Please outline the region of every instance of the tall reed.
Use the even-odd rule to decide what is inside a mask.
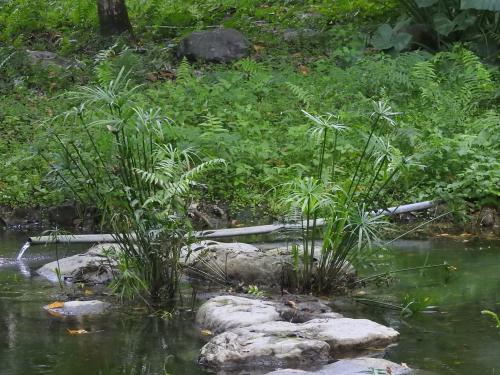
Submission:
[[[286,193],[282,200],[285,205],[302,213],[303,224],[302,231],[302,250],[294,246],[293,251],[298,282],[302,290],[323,293],[331,291],[348,272],[349,263],[362,256],[364,251],[377,239],[378,228],[387,226],[387,222],[374,212],[378,205],[383,205],[386,190],[406,161],[403,157],[395,161],[387,135],[387,128],[395,125],[394,117],[398,114],[383,102],[376,102],[370,120],[366,137],[349,179],[345,181],[339,181],[337,170],[342,160],[337,148],[339,138],[348,128],[339,122],[339,118],[331,114],[319,116],[304,112],[307,118],[314,124],[309,133],[319,146],[319,159],[316,175],[298,179],[286,184]],[[321,215],[325,221],[319,225],[318,220]],[[297,261],[300,257],[300,267]]]

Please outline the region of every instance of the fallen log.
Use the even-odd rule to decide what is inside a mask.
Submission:
[[[303,223],[285,224],[274,224],[235,228],[231,228],[208,230],[195,232],[194,236],[200,239],[209,239],[233,237],[251,235],[257,235],[268,234],[280,231],[297,230],[308,224],[305,220]],[[118,242],[118,237],[112,234],[92,234],[88,235],[70,235],[48,236],[37,236],[28,238],[32,245],[38,244],[55,243],[109,243]],[[378,210],[371,213],[374,215],[384,215],[388,216],[428,209],[434,207],[440,203],[439,201],[426,201]],[[319,218],[316,221],[316,225],[320,226],[325,223],[325,219]]]

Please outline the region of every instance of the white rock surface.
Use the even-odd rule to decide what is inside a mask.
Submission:
[[[94,283],[108,283],[113,277],[112,269],[117,266],[112,260],[110,261],[104,254],[106,250],[118,251],[118,244],[100,244],[91,248],[85,253],[59,259],[59,262],[55,261],[47,264],[38,269],[37,273],[45,277],[53,282],[57,282],[58,278],[55,269],[59,268],[60,273],[63,280]]]
[[[265,301],[234,296],[219,296],[211,299],[201,306],[196,317],[196,321],[203,329],[207,329],[216,334],[235,328],[240,327],[249,326],[260,323],[280,320],[280,316],[273,303]]]
[[[43,308],[53,315],[68,316],[74,316],[97,315],[102,314],[106,312],[110,305],[109,303],[97,300],[93,300],[89,301],[72,301],[64,302],[63,307],[50,308],[48,304]]]

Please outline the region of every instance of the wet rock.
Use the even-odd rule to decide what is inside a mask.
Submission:
[[[279,313],[282,320],[294,323],[302,323],[313,319],[322,318],[330,318],[334,319],[344,317],[340,314],[332,312],[330,307],[316,298],[297,296],[284,296],[282,299],[282,303],[276,303],[276,308]]]
[[[55,225],[62,227],[70,227],[74,225],[75,220],[79,218],[80,216],[76,207],[68,204],[66,205],[55,206],[48,209],[47,214],[48,220],[50,224]]]
[[[498,215],[495,209],[491,208],[485,208],[481,211],[479,219],[480,221],[480,225],[484,227],[493,227],[495,224],[497,220]]]
[[[276,308],[274,303],[271,302],[234,296],[220,296],[211,299],[200,307],[197,314],[196,319],[197,324],[203,328],[211,331],[216,334],[238,327],[249,326],[260,323],[280,320],[280,316]]]
[[[225,63],[245,57],[250,53],[250,43],[243,34],[236,30],[228,28],[220,28],[213,30],[194,32],[181,40],[177,52],[179,58],[185,57],[192,61],[201,60],[209,62],[221,63]]]
[[[116,271],[116,263],[105,255],[105,251],[118,251],[118,244],[101,244],[93,247],[85,253],[75,255],[70,257],[59,259],[59,262],[55,261],[47,264],[38,269],[37,273],[54,282],[59,281],[55,269],[59,268],[60,273],[63,280],[73,282],[80,282],[92,284],[105,284],[112,280],[114,271]]]
[[[92,300],[90,301],[72,301],[64,302],[62,306],[58,307],[52,307],[49,305],[44,306],[44,309],[53,315],[60,316],[76,316],[95,315],[104,314],[111,304],[102,301],[96,300]]]
[[[27,228],[36,226],[40,224],[42,220],[41,210],[34,208],[30,208],[18,207],[11,210],[7,209],[3,209],[2,217],[7,227],[14,228]]]
[[[228,226],[229,222],[229,218],[226,210],[222,208],[216,204],[202,204],[192,203],[188,209],[188,214],[195,226],[200,229],[210,229],[223,228]]]
[[[257,369],[261,371],[266,368],[273,368],[289,366],[303,366],[326,363],[328,359],[329,346],[325,341],[303,338],[294,335],[282,334],[278,332],[270,333],[259,332],[247,329],[239,329],[220,334],[214,338],[202,348],[199,361],[202,365],[216,370],[220,373],[225,370],[238,369]]]
[[[402,366],[390,361],[384,359],[367,357],[363,357],[359,358],[341,360],[325,366],[318,371],[308,372],[300,370],[288,369],[279,370],[268,373],[267,375],[289,375],[298,374],[331,375],[344,375],[369,374],[373,372],[372,369],[383,370],[385,375],[385,373],[395,375],[407,375],[412,373],[412,370],[407,367]]]

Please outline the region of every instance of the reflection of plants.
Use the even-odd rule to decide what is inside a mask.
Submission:
[[[480,312],[482,313],[480,314],[484,315],[489,316],[494,320],[496,324],[496,328],[500,329],[500,320],[499,316],[496,313],[489,310],[484,310]]]
[[[413,296],[406,294],[401,302],[403,307],[401,311],[401,316],[408,317],[425,310],[431,305],[431,297],[419,297]]]
[[[59,286],[62,292],[64,288],[64,283],[60,269],[60,265],[59,260],[60,260],[58,248],[59,242],[59,236],[63,235],[67,235],[70,233],[61,229],[56,226],[55,229],[47,230],[43,231],[41,235],[48,236],[48,240],[46,246],[50,243],[55,243],[55,250],[57,266],[54,270],[58,280]]]

